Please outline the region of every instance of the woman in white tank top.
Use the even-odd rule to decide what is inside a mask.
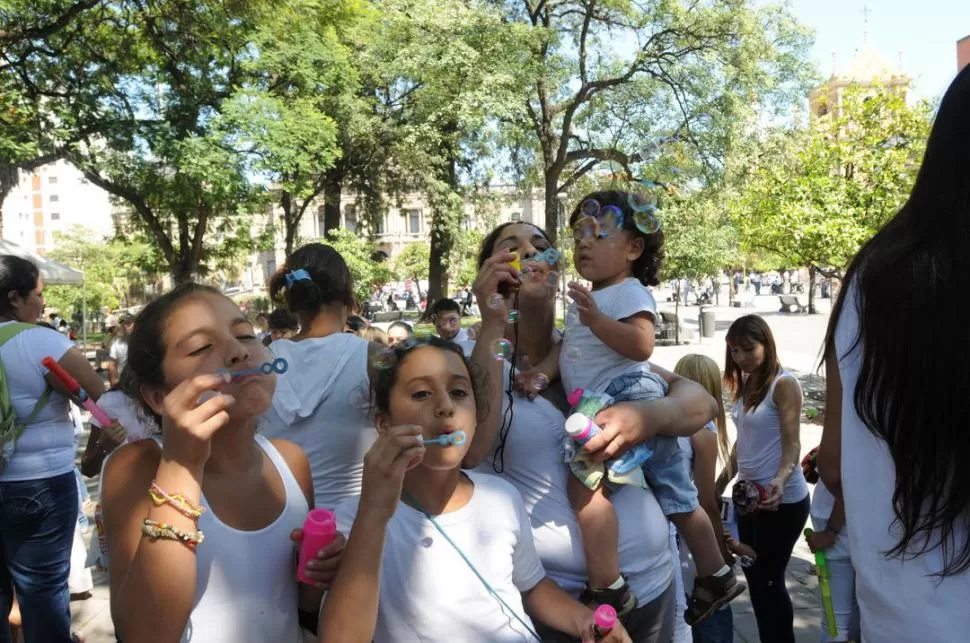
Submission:
[[[744,568],[761,641],[773,643],[794,643],[794,613],[785,582],[785,571],[795,544],[800,536],[809,514],[808,488],[800,467],[800,423],[802,396],[797,380],[780,366],[771,330],[763,319],[754,314],[737,318],[727,332],[725,382],[733,395],[732,415],[739,434],[732,453],[732,470],[738,470],[740,481],[755,485],[761,492],[762,498],[755,513],[737,513],[740,541],[756,549],[757,557],[753,565]]]
[[[207,287],[187,283],[151,303],[140,314],[131,339],[128,365],[132,389],[161,420],[162,439],[136,442],[119,448],[105,465],[102,504],[110,568],[111,608],[117,636],[126,643],[150,642],[247,643],[300,643],[301,634],[299,611],[315,612],[343,544],[335,541],[322,560],[312,560],[317,587],[297,584],[294,557],[295,540],[313,498],[308,461],[297,445],[256,436],[256,422],[269,405],[277,376],[249,375],[233,378],[219,370],[240,371],[257,368],[271,357],[233,301]]]
[[[817,461],[820,473],[831,494],[843,497],[864,641],[967,641],[970,633],[970,452],[966,426],[970,411],[970,342],[965,318],[970,272],[970,118],[970,66],[962,70],[942,99],[911,197],[894,218],[860,250],[844,277],[845,287],[832,310],[824,351],[827,379],[825,427]]]

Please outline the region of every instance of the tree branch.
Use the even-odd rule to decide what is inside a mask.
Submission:
[[[7,44],[27,40],[44,39],[63,29],[79,14],[100,4],[102,0],[79,0],[64,11],[58,18],[43,26],[31,27],[21,30],[8,30],[0,29],[0,44]]]

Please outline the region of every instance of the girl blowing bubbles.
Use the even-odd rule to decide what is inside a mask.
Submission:
[[[516,642],[534,638],[531,617],[587,641],[594,641],[593,610],[567,596],[546,574],[536,554],[530,524],[521,497],[511,485],[495,476],[459,470],[473,438],[477,422],[475,385],[460,347],[435,337],[418,343],[406,342],[395,347],[393,363],[375,378],[373,392],[377,429],[383,437],[393,432],[399,440],[412,440],[411,467],[404,479],[402,501],[388,523],[383,557],[376,629],[373,639],[376,643],[399,640],[451,640],[467,642]],[[357,498],[338,505],[337,517],[340,530],[347,534],[358,513],[365,512]],[[423,439],[432,439],[462,431],[467,438],[460,445],[423,447]],[[619,623],[602,641],[631,641]],[[416,427],[410,437],[401,432],[404,424]]]
[[[257,418],[268,409],[275,386],[275,376],[251,375],[232,380],[219,370],[252,370],[271,357],[236,304],[214,289],[191,284],[177,288],[151,303],[140,313],[129,347],[127,393],[142,400],[153,414],[161,417],[163,438],[124,445],[108,459],[103,476],[103,511],[110,565],[111,610],[118,637],[126,643],[192,641],[211,643],[263,642],[298,643],[301,639],[297,608],[316,613],[323,588],[332,576],[343,541],[338,539],[311,566],[319,587],[297,584],[292,539],[299,539],[299,529],[313,501],[311,476],[306,456],[297,446],[282,440],[272,441],[256,434]]]
[[[665,381],[651,370],[648,361],[654,349],[654,322],[657,316],[656,303],[646,287],[659,284],[658,273],[663,257],[663,235],[654,216],[633,207],[635,196],[627,192],[605,191],[588,194],[570,216],[575,242],[574,263],[581,276],[592,284],[591,290],[577,283],[569,284],[569,295],[573,302],[559,356],[539,367],[549,377],[560,371],[566,393],[577,391],[601,396],[593,409],[581,401],[578,409],[591,418],[602,405],[620,401],[660,399],[668,393]],[[676,437],[658,435],[645,443],[653,455],[643,463],[643,476],[636,470],[619,477],[601,463],[587,461],[582,455],[570,462],[569,495],[581,527],[589,575],[589,586],[583,602],[612,604],[622,615],[636,607],[636,600],[618,567],[619,525],[608,494],[618,484],[650,484],[666,516],[673,521],[696,559],[699,574],[685,619],[689,625],[696,624],[744,591],[723,560],[710,519],[698,505],[697,494]]]

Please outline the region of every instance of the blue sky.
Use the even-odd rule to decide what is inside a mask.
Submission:
[[[813,57],[823,77],[828,77],[832,71],[832,52],[837,51],[840,66],[846,65],[863,42],[864,24],[863,7],[868,7],[869,43],[895,65],[900,51],[903,51],[903,70],[915,79],[916,96],[933,99],[941,96],[956,73],[956,40],[970,35],[970,0],[791,0],[790,8],[800,21],[815,30]]]

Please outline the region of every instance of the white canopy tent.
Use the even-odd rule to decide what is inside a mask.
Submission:
[[[71,268],[41,256],[7,240],[0,240],[0,254],[18,256],[29,260],[37,266],[43,279],[46,284],[57,285],[65,284],[70,285],[83,285],[84,281],[83,272]]]

